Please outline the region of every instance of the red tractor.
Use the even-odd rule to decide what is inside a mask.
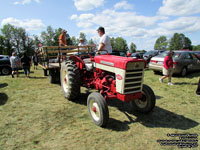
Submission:
[[[154,108],[156,99],[154,93],[151,88],[143,83],[144,70],[146,65],[146,61],[141,59],[135,59],[128,57],[115,56],[107,54],[108,55],[101,55],[93,57],[88,54],[89,58],[84,58],[83,60],[80,56],[73,55],[67,58],[61,65],[60,75],[61,85],[63,90],[64,96],[68,99],[73,100],[78,98],[80,93],[80,88],[81,86],[92,89],[96,89],[98,91],[90,94],[87,99],[87,104],[90,115],[95,124],[102,127],[106,126],[109,119],[109,112],[106,100],[111,99],[118,99],[124,102],[130,102],[134,109],[140,112],[144,113],[148,113]]]

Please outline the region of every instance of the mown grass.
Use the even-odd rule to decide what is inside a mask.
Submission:
[[[0,76],[0,150],[60,150],[87,150],[92,149],[97,150],[101,149],[106,150],[131,150],[178,149],[174,146],[160,146],[157,142],[158,139],[170,139],[165,134],[172,133],[196,133],[200,135],[200,128],[199,124],[200,120],[200,98],[195,96],[196,84],[200,75],[200,73],[191,74],[186,78],[175,77],[173,80],[174,86],[168,86],[166,82],[162,84],[158,81],[159,75],[154,75],[152,71],[148,70],[145,73],[145,83],[152,87],[157,97],[156,107],[151,113],[146,115],[137,113],[131,110],[128,104],[123,103],[119,101],[109,101],[110,119],[107,128],[102,128],[95,126],[89,116],[86,104],[87,93],[92,91],[82,88],[82,94],[79,100],[74,102],[66,100],[63,96],[60,85],[50,84],[48,78],[43,77],[42,70],[38,70],[33,72],[30,79],[25,79],[22,73],[19,78],[12,79],[10,76]]]

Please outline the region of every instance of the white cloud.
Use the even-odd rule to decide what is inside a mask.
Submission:
[[[72,14],[71,19],[76,20],[78,28],[79,27],[84,29],[81,30],[89,31],[89,33],[94,33],[87,29],[93,27],[96,34],[96,28],[99,26],[103,26],[106,28],[106,32],[111,35],[114,36],[116,35],[121,36],[126,36],[143,37],[148,33],[146,27],[150,27],[154,25],[159,18],[160,17],[149,17],[140,15],[136,15],[136,13],[132,12],[118,12],[114,10],[107,9],[100,13],[95,14],[87,13],[89,14],[73,15]]]
[[[134,6],[130,4],[126,1],[124,0],[120,2],[115,4],[114,7],[116,9],[125,9],[126,10],[134,8],[132,7]]]
[[[33,19],[21,20],[14,18],[10,17],[10,18],[3,19],[1,23],[2,26],[6,24],[10,24],[15,26],[24,28],[28,31],[34,31],[39,30],[43,28],[44,28],[45,25],[44,25],[40,19]]]
[[[75,20],[78,19],[78,15],[74,14],[70,17],[71,20]]]
[[[106,30],[106,34],[112,37],[118,37],[120,36],[126,39],[128,43],[133,42],[137,45],[139,49],[152,49],[156,39],[157,38],[162,35],[166,35],[169,39],[175,32],[187,34],[195,33],[200,31],[200,16],[194,15],[192,16],[193,13],[196,14],[196,6],[193,6],[196,1],[197,5],[197,0],[190,0],[192,4],[187,3],[188,7],[192,6],[195,11],[188,12],[188,10],[185,10],[185,1],[183,1],[177,0],[172,1],[170,0],[163,0],[163,6],[159,10],[159,14],[153,16],[139,15],[135,12],[124,6],[128,4],[126,0],[116,3],[113,7],[114,8],[106,9],[100,12],[98,11],[95,13],[83,13],[79,15],[75,14],[71,16],[71,20],[75,20],[76,24],[80,29],[80,31],[86,33],[90,37],[95,38],[93,39],[98,39],[98,35],[96,30],[99,26],[103,26]],[[168,6],[169,1],[172,3],[176,1],[176,6],[170,8],[168,13],[166,9],[165,14],[162,12],[165,6]],[[184,8],[183,12],[177,10],[182,10],[180,5]],[[178,16],[174,17],[172,16],[173,12]],[[169,15],[166,14],[169,13]]]
[[[33,1],[37,3],[40,3],[40,0],[24,0],[20,1],[16,1],[15,0],[14,5],[20,5],[18,4],[24,5],[29,4]]]
[[[165,28],[168,30],[173,31],[189,32],[194,32],[200,30],[200,17],[181,17],[177,19],[172,21],[164,22],[159,24],[160,27]]]
[[[163,15],[176,16],[184,16],[189,15],[196,14],[200,13],[200,9],[199,8],[200,4],[200,0],[163,0],[163,5],[159,10],[159,14]]]
[[[104,0],[74,0],[74,5],[76,6],[77,10],[84,11],[93,10],[91,9],[97,8],[104,5]]]

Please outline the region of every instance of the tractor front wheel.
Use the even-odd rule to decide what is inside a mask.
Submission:
[[[142,94],[142,98],[131,101],[131,105],[133,108],[135,110],[142,113],[147,113],[151,111],[155,106],[156,99],[155,95],[153,91],[149,86],[145,85],[143,85]]]
[[[106,126],[109,119],[109,113],[107,104],[102,95],[99,93],[93,92],[95,93],[92,93],[88,96],[87,103],[89,113],[93,121],[97,126],[104,127]]]

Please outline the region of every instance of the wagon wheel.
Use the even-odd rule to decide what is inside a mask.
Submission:
[[[102,95],[99,93],[93,92],[95,93],[91,93],[88,97],[87,102],[88,109],[90,116],[91,117],[93,121],[97,126],[104,127],[106,126],[109,119],[109,113],[107,104]]]

